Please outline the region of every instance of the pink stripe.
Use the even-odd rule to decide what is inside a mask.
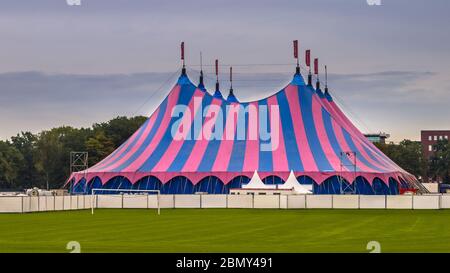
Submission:
[[[337,123],[334,119],[331,119],[334,132],[340,146],[343,152],[349,151],[353,151],[352,150],[348,145],[346,141],[342,131],[342,127],[339,125]],[[375,172],[377,172],[371,168],[370,167],[365,165],[363,162],[359,161],[357,161],[357,167],[359,167],[362,171]]]
[[[380,169],[384,171],[389,171],[388,167],[384,166],[386,165],[382,165],[377,161],[373,160],[362,146],[359,139],[355,139],[355,137],[351,136],[352,139],[355,145],[360,152],[368,162]]]
[[[157,131],[150,143],[141,154],[141,155],[122,171],[126,172],[134,172],[138,170],[138,168],[142,166],[149,157],[161,140],[163,136],[166,131],[171,120],[172,109],[174,108],[178,101],[179,95],[181,90],[179,85],[177,85],[170,94],[168,98],[168,102],[167,107],[161,122]]]
[[[243,172],[253,172],[258,169],[259,165],[259,115],[258,102],[252,102],[248,105],[256,109],[255,114],[250,113],[251,110],[249,110],[249,124],[247,133],[246,148],[243,166]],[[251,138],[250,135],[251,126],[252,124],[256,127],[251,128],[256,131],[256,138]]]
[[[188,158],[183,167],[182,172],[193,172],[197,170],[203,158],[205,152],[209,143],[209,139],[205,139],[204,134],[200,140],[196,141],[192,151]],[[211,105],[219,106],[220,107],[222,103],[222,99],[213,99]],[[215,123],[217,118],[217,114],[210,118],[208,122]],[[212,113],[211,106],[207,112],[206,117],[210,116]],[[204,124],[207,122],[207,117],[203,123]],[[203,126],[202,130],[204,129],[204,125]],[[202,133],[203,135],[203,130]]]
[[[158,108],[151,117],[149,122],[145,128],[144,131],[136,142],[127,153],[125,150],[120,156],[119,160],[115,161],[114,163],[110,165],[106,165],[102,168],[100,168],[96,171],[104,171],[113,170],[119,166],[127,160],[139,149],[154,125],[160,109]]]
[[[352,132],[363,142],[368,149],[372,151],[377,148],[355,127],[339,108],[334,102],[329,103],[331,102],[326,101],[329,105],[329,106],[334,112],[336,117],[338,117],[341,121],[347,130],[347,131]],[[385,156],[384,158],[380,156],[375,152],[373,154],[389,167],[394,168],[394,170],[401,170],[398,166],[387,157]]]
[[[326,130],[323,123],[322,110],[323,107],[318,97],[314,96],[312,98],[312,107],[313,117],[318,137],[323,150],[329,162],[332,166],[334,170],[341,170],[341,165],[340,158],[336,154],[330,143]],[[344,167],[345,170],[349,170],[345,166]]]
[[[284,109],[280,109],[278,103],[277,98],[275,95],[268,98],[267,101],[271,132],[272,151],[273,167],[273,171],[290,171],[287,159],[283,130],[280,115],[274,117],[278,120],[279,129],[278,127],[278,135],[276,135],[273,129],[276,125],[271,123],[273,122],[272,117],[273,106],[278,107],[279,111],[281,111]],[[278,142],[278,147],[274,146]]]
[[[332,113],[332,117],[334,120],[334,118],[338,120],[341,125],[347,130],[347,132],[352,132],[358,136],[362,136],[362,137],[368,141],[359,131],[353,124],[351,124],[347,117],[340,111],[334,103],[332,105],[325,97],[321,100],[330,113]],[[360,145],[358,148],[360,151],[365,153],[365,158],[369,157],[363,148],[362,150]],[[378,164],[373,164],[382,169],[385,169],[385,166],[381,166]],[[354,137],[353,137],[352,133],[349,134],[352,136],[353,143],[357,144]],[[359,137],[358,140],[362,138],[360,137]],[[372,160],[373,161],[368,161],[370,162],[374,161]]]
[[[189,103],[188,108],[191,114],[189,116],[183,115],[182,119],[181,124],[188,122],[189,126],[187,128],[183,128],[185,134],[182,139],[178,140],[172,140],[169,146],[160,160],[155,166],[152,171],[156,172],[161,171],[166,171],[170,166],[176,157],[184,142],[188,133],[192,133],[190,132],[192,125],[193,121],[202,103],[201,102],[205,94],[204,92],[199,89],[198,88],[195,92],[193,97]],[[198,105],[194,105],[195,98],[200,98],[200,102]]]
[[[237,124],[239,115],[239,112],[241,107],[237,107],[232,110],[228,111],[228,115],[226,121],[222,140],[218,151],[216,157],[216,159],[212,168],[212,171],[227,171],[232,152],[234,143],[234,137],[236,133]],[[230,104],[233,105],[240,105],[238,104]]]
[[[317,171],[318,169],[310,148],[306,134],[301,112],[299,101],[298,92],[299,92],[298,87],[293,85],[289,85],[285,90],[286,95],[289,102],[291,116],[293,120],[294,130],[296,141],[304,170]]]

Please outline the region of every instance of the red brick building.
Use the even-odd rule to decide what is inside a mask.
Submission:
[[[421,133],[421,140],[422,150],[425,157],[429,159],[433,154],[433,145],[439,140],[441,140],[446,139],[446,140],[450,139],[450,130],[422,130]]]

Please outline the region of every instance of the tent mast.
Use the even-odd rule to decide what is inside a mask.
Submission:
[[[293,43],[294,54],[294,58],[295,58],[297,63],[296,68],[296,74],[299,75],[300,75],[300,70],[298,54],[298,40],[294,40]]]
[[[234,96],[233,92],[232,77],[232,67],[230,67],[230,95],[233,96]]]
[[[308,49],[307,51],[306,49],[305,56],[305,60],[306,66],[310,67],[309,68],[308,79],[308,86],[312,86],[312,78],[311,69],[310,56],[310,52],[312,52]]]
[[[202,62],[202,53],[200,50],[200,73],[199,86],[204,86],[204,79],[203,75]]]
[[[215,61],[215,65],[216,81],[216,89],[218,92],[219,88],[219,84],[218,71],[218,59],[216,59]]]
[[[185,61],[184,46],[184,42],[181,42],[181,52],[182,68],[182,75],[186,75]]]
[[[318,58],[315,58],[314,61],[314,73],[316,76],[316,89],[318,90],[320,89],[319,72],[319,62]]]

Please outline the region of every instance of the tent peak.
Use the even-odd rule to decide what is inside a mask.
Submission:
[[[305,86],[305,82],[301,74],[295,74],[292,81],[291,82],[292,85]]]
[[[179,76],[177,83],[179,85],[193,85],[193,84],[188,77],[187,74],[183,74]]]

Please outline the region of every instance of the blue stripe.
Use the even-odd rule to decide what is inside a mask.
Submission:
[[[367,166],[375,170],[380,172],[384,172],[384,171],[376,167],[369,162],[368,161],[365,157],[361,155],[360,151],[356,148],[356,146],[351,138],[350,134],[344,129],[342,127],[342,131],[345,139],[349,147],[352,151],[357,152],[357,162],[358,160],[362,162]]]
[[[144,163],[139,169],[139,171],[151,171],[164,155],[167,149],[173,140],[172,131],[172,127],[174,123],[180,119],[180,117],[171,117],[169,124],[162,138],[154,150]],[[194,99],[194,93],[197,88],[193,85],[181,85],[180,95],[177,105],[183,105],[188,106],[190,101]],[[172,109],[168,109],[168,111],[172,111]]]
[[[238,135],[237,128],[234,136],[234,140],[232,152],[228,166],[228,171],[242,171],[244,162],[245,155],[246,143],[247,134],[244,137],[244,139],[238,140]],[[245,133],[248,133],[247,131],[249,127],[248,124],[248,114],[246,108],[247,104],[241,104],[238,115],[237,125],[242,122],[244,122]]]
[[[214,163],[216,159],[219,148],[221,143],[221,139],[217,140],[218,139],[212,139],[214,140],[209,140],[208,145],[206,149],[203,157],[197,171],[211,171]],[[222,117],[218,116],[215,122],[215,124],[223,123],[222,124],[222,128],[225,129],[224,120],[227,118],[222,115],[226,115],[226,107],[228,104],[224,101],[221,106]],[[222,137],[223,139],[223,134]]]
[[[264,171],[269,172],[273,170],[272,153],[272,151],[263,151],[261,148],[262,141],[260,138],[259,151],[259,166],[258,170],[260,171]],[[265,106],[267,110],[266,117],[267,131],[270,132],[271,128],[269,111],[267,107],[267,99],[263,99],[258,102],[259,107],[263,106],[264,107]],[[261,122],[260,122],[263,117],[260,114],[258,118],[259,126],[259,131],[261,126]],[[265,144],[268,141],[264,141]],[[261,111],[258,112],[261,113]]]
[[[295,133],[293,122],[295,122],[291,115],[290,106],[287,99],[285,91],[278,93],[277,97],[280,110],[280,114],[282,126],[282,133],[284,137],[285,147],[287,157],[288,161],[289,170],[304,171],[304,168],[301,161],[301,157],[297,143]]]
[[[299,87],[299,101],[300,103],[302,116],[306,133],[307,139],[317,166],[319,170],[324,171],[330,171],[334,170],[331,165],[328,161],[322,148],[316,131],[312,110],[312,90],[305,87]]]
[[[327,135],[330,143],[334,151],[338,158],[341,158],[342,163],[346,166],[352,166],[353,164],[346,156],[342,157],[341,156],[342,149],[341,148],[339,144],[334,131],[333,128],[330,114],[323,107],[322,110],[322,118]],[[357,165],[356,169],[357,171],[361,171],[361,170]]]
[[[371,159],[376,162],[382,166],[387,169],[389,169],[389,167],[385,164],[376,158],[375,157],[372,153],[372,151],[368,149],[365,145],[361,144],[363,148]]]
[[[177,156],[168,169],[169,172],[178,172],[182,170],[194,147],[197,139],[201,136],[202,131],[194,132],[194,128],[192,124],[191,128],[194,138],[193,140],[185,140]],[[202,106],[203,110],[209,105],[211,104],[213,97],[209,95],[205,95],[202,101]],[[203,111],[198,111],[194,119],[194,120],[202,120],[202,125],[204,121]]]

